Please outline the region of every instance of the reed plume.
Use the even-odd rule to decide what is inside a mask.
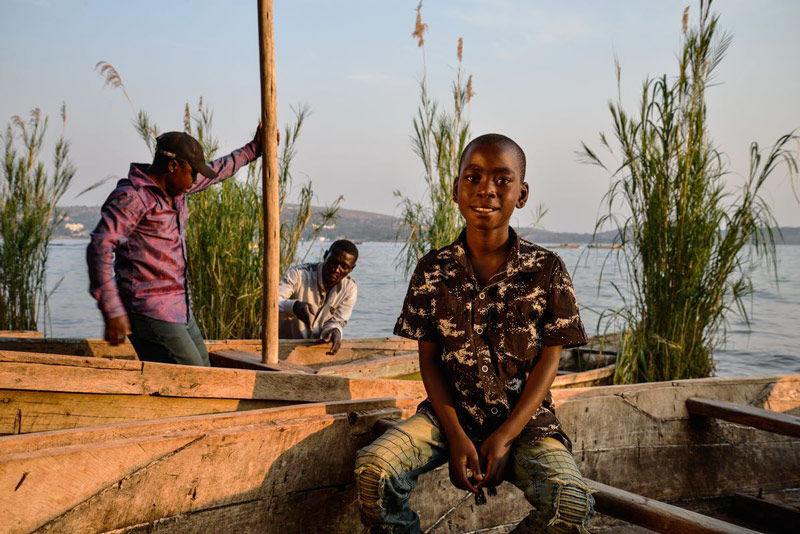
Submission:
[[[456,239],[464,222],[452,198],[452,182],[458,174],[458,159],[469,136],[469,122],[465,115],[465,109],[474,94],[472,90],[472,76],[465,85],[462,62],[463,40],[459,39],[457,47],[458,64],[456,78],[452,84],[453,111],[449,112],[440,108],[438,103],[430,98],[428,92],[424,42],[420,38],[419,45],[422,49],[423,59],[423,76],[420,82],[420,103],[413,123],[412,148],[422,162],[427,189],[426,197],[421,200],[414,200],[397,191],[393,193],[399,201],[401,223],[397,235],[397,240],[404,239],[404,244],[397,258],[397,265],[406,275],[412,270],[420,258],[429,251],[443,247]],[[428,27],[421,22],[421,1],[417,8],[414,38]]]

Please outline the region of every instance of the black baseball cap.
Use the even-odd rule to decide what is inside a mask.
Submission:
[[[168,157],[185,161],[190,165],[195,172],[199,173],[208,178],[213,179],[217,177],[217,173],[206,164],[202,148],[199,142],[191,136],[183,132],[167,132],[156,138],[156,152]]]

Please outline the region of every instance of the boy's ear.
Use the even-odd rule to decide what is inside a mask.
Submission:
[[[523,182],[520,189],[520,193],[517,201],[515,205],[518,210],[522,208],[526,205],[529,195],[529,185],[527,182]]]

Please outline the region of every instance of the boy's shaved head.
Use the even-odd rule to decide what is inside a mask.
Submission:
[[[521,181],[524,181],[526,172],[526,157],[524,152],[518,144],[510,138],[502,134],[490,133],[482,135],[471,140],[464,149],[461,154],[459,164],[459,173],[464,162],[465,156],[475,147],[487,145],[500,145],[512,151],[514,154],[518,163],[521,175]]]

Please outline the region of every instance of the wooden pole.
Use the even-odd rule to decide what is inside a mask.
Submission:
[[[261,114],[263,127],[262,146],[262,176],[264,240],[262,277],[263,281],[262,328],[262,359],[263,363],[278,364],[278,293],[280,253],[279,228],[277,143],[277,115],[273,26],[273,0],[258,0],[258,12],[261,96]]]

